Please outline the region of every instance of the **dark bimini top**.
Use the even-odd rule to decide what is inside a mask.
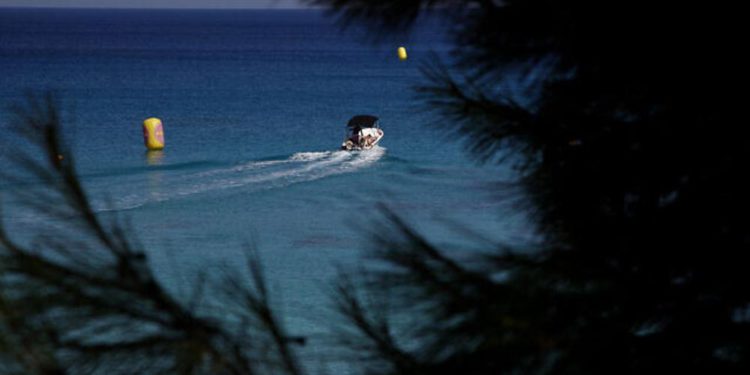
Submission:
[[[358,115],[351,118],[347,124],[347,127],[352,128],[368,128],[377,127],[378,123],[378,117],[370,115]]]

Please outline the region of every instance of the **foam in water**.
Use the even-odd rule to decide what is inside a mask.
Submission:
[[[250,192],[261,190],[285,187],[293,184],[312,181],[334,175],[353,172],[369,166],[381,159],[387,149],[377,146],[370,150],[353,152],[345,151],[299,152],[283,159],[253,161],[229,168],[222,168],[175,176],[165,179],[156,186],[147,186],[143,188],[148,193],[120,195],[115,201],[114,205],[97,202],[94,206],[100,211],[123,210],[136,208],[152,202],[159,202],[227,189],[245,189]]]
[[[301,152],[293,154],[288,160],[295,161],[312,161],[321,159],[332,154],[332,151],[326,151],[322,152]]]

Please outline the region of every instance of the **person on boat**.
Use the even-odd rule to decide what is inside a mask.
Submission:
[[[374,141],[374,137],[373,136],[368,134],[364,136],[362,144],[363,147],[370,147],[373,141]]]
[[[360,139],[361,128],[358,126],[356,126],[352,131],[352,135],[350,138],[350,139],[354,144],[359,145]]]

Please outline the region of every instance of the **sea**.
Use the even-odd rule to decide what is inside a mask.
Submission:
[[[511,168],[493,163],[478,163],[448,122],[415,94],[415,88],[427,82],[420,69],[437,58],[451,60],[453,45],[445,33],[451,26],[437,16],[421,18],[409,35],[378,34],[355,23],[345,30],[323,10],[164,10],[0,9],[0,132],[9,133],[13,116],[7,108],[23,102],[28,94],[53,92],[62,109],[65,137],[71,147],[77,171],[98,215],[123,219],[146,252],[153,272],[170,291],[188,290],[197,275],[245,265],[249,248],[257,254],[289,332],[307,336],[309,347],[332,326],[344,323],[329,317],[331,282],[339,272],[366,267],[377,235],[388,236],[390,228],[384,222],[384,208],[400,216],[429,241],[456,254],[497,248],[498,244],[527,238],[531,231],[523,213],[503,198],[503,185],[515,178]],[[339,151],[347,120],[358,113],[378,115],[385,136],[376,148],[360,152]],[[23,188],[9,181],[0,181],[0,193],[4,203],[3,220],[21,242],[37,235],[29,224],[48,219],[42,211],[14,210],[14,192]],[[142,122],[152,116],[163,121],[166,145],[162,152],[147,152],[143,143]],[[2,135],[0,156],[22,152],[26,146],[15,144]],[[0,159],[4,171],[22,168],[5,157]],[[398,60],[396,49],[404,45],[409,59]]]

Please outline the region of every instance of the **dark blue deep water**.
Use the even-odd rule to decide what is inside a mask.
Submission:
[[[127,217],[149,253],[153,268],[163,282],[177,290],[199,270],[211,270],[211,265],[243,265],[243,243],[255,244],[293,332],[318,332],[325,299],[325,282],[331,279],[337,266],[357,267],[370,241],[364,230],[377,218],[377,204],[384,203],[400,214],[436,243],[471,248],[477,238],[466,240],[467,229],[490,241],[520,236],[521,220],[497,200],[495,184],[508,176],[500,168],[474,164],[458,143],[434,126],[438,119],[415,100],[413,86],[424,81],[418,67],[434,53],[445,55],[449,51],[439,22],[425,21],[408,37],[383,37],[374,45],[363,29],[340,30],[320,10],[257,11],[10,10],[0,10],[0,103],[3,109],[22,98],[25,91],[54,90],[65,108],[66,128],[85,185],[99,213]],[[386,136],[377,149],[359,153],[337,151],[347,119],[362,112],[379,115]],[[162,153],[147,154],[142,143],[141,122],[154,115],[164,122],[167,146]],[[4,218],[20,237],[33,234],[25,225],[41,218],[32,213],[5,209]],[[407,46],[410,59],[402,62],[395,57],[398,45]],[[0,131],[7,132],[8,112],[0,112]],[[1,143],[2,153],[11,153],[17,145]],[[4,184],[6,194],[18,187]],[[19,168],[8,163],[1,168]]]

